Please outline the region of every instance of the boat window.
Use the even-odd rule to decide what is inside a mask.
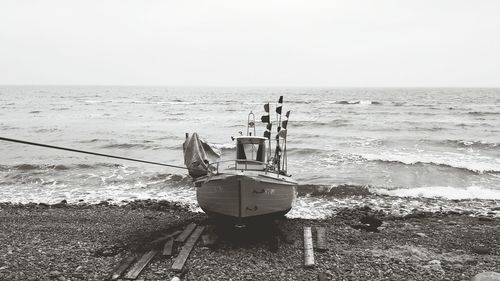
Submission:
[[[243,144],[242,143],[238,141],[237,146],[237,159],[241,159],[245,160],[247,159]]]
[[[265,142],[258,140],[247,140],[243,139],[237,141],[237,153],[236,158],[240,160],[251,160],[256,161],[265,162],[266,153],[265,149]]]
[[[266,156],[265,150],[265,146],[262,142],[260,145],[259,143],[257,154],[257,158],[256,160],[258,161],[265,162],[265,154]]]

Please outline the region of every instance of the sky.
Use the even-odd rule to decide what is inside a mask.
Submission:
[[[459,0],[347,0],[343,1],[329,0],[284,1],[266,0],[239,1],[235,0],[86,0],[82,1],[62,0],[0,0],[0,84],[33,85],[112,85],[191,86],[310,87],[500,87],[500,1],[494,0],[467,1]]]

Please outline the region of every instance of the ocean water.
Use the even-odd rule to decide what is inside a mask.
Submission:
[[[260,119],[264,103],[271,102],[272,108],[280,95],[284,96],[284,112],[291,110],[288,137],[288,170],[300,184],[300,195],[290,216],[319,217],[330,214],[336,207],[360,204],[385,206],[395,212],[426,205],[430,208],[459,208],[480,209],[487,205],[496,204],[500,198],[500,89],[366,88],[361,89],[283,88],[182,88],[160,87],[0,86],[0,136],[183,166],[182,145],[185,133],[195,132],[222,152],[224,159],[234,158],[235,145],[230,137],[246,131],[247,114],[251,111]],[[176,169],[73,153],[0,141],[0,202],[57,202],[64,199],[71,202],[123,201],[148,198],[174,200],[189,204],[196,210],[195,192],[185,171]],[[262,135],[266,126],[258,121],[257,134]]]

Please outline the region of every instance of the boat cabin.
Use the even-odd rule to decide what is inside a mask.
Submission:
[[[236,138],[236,169],[247,170],[265,170],[267,161],[266,144],[267,138],[263,137],[253,136],[241,136]]]

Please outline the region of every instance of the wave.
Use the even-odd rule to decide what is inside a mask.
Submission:
[[[38,133],[48,133],[61,131],[60,129],[54,128],[49,128],[51,129],[46,128],[42,128],[40,129],[36,129],[35,132]]]
[[[129,143],[114,143],[116,144],[111,144],[100,146],[100,148],[112,148],[123,149],[140,148],[147,149],[156,148],[153,146],[145,144]]]
[[[472,112],[468,112],[468,114],[476,116],[481,116],[496,115],[500,115],[500,112],[488,112],[474,111],[470,111]]]
[[[493,189],[479,186],[472,186],[463,188],[444,186],[434,186],[432,187],[402,188],[391,189],[383,188],[369,188],[370,192],[377,194],[400,197],[413,197],[436,198],[442,198],[454,200],[467,199],[500,200],[500,190]]]
[[[483,141],[463,140],[446,140],[442,142],[447,145],[451,145],[460,147],[471,148],[476,148],[489,149],[496,148],[500,147],[500,143]]]
[[[236,144],[234,143],[226,143],[220,144],[216,143],[212,143],[209,145],[219,150],[232,150],[236,149]]]
[[[479,174],[490,173],[500,173],[500,166],[498,163],[478,162],[467,161],[467,159],[431,159],[434,157],[411,155],[389,155],[385,155],[366,154],[362,155],[355,155],[368,161],[373,162],[388,163],[408,165],[432,165],[457,169],[471,173]]]
[[[407,102],[392,102],[393,106],[404,106],[406,103]]]
[[[93,143],[103,141],[109,141],[109,139],[103,139],[93,138],[95,139],[85,140],[80,140],[77,142],[82,143]]]
[[[380,105],[383,103],[378,101],[364,100],[341,100],[339,101],[328,101],[326,102],[332,104],[349,105]]]
[[[452,200],[474,199],[489,200],[500,200],[500,190],[479,186],[473,186],[461,188],[460,187],[440,186],[435,186],[408,188],[397,188],[377,187],[366,185],[350,185],[348,184],[327,186],[329,185],[308,185],[306,184],[297,186],[298,196],[301,197],[307,196],[320,197],[326,197],[330,196],[334,197],[345,196],[361,196],[378,195],[400,197],[429,198],[440,198]]]
[[[325,122],[319,121],[295,121],[289,124],[294,127],[303,127],[318,126],[339,127],[345,127],[349,126],[349,125],[351,121],[350,121],[346,119],[336,119],[329,121]]]
[[[54,165],[52,164],[34,164],[22,163],[24,164],[8,165],[0,165],[0,171],[4,171],[15,170],[21,171],[44,170],[61,170],[84,169],[93,169],[101,167],[120,167],[123,165],[106,163],[86,164],[73,164],[69,165],[59,164]]]
[[[324,153],[325,151],[324,149],[306,148],[287,148],[287,153],[290,155],[308,155],[313,154]]]
[[[352,185],[344,184],[346,185],[316,185],[304,184],[297,187],[298,196],[360,196],[373,194],[370,191],[368,186]]]

